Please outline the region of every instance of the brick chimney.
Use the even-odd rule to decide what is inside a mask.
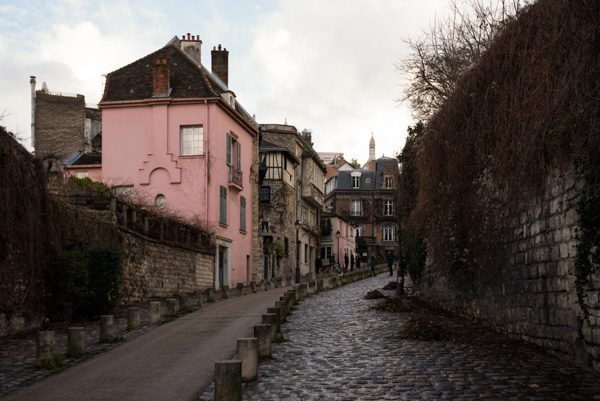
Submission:
[[[222,49],[220,43],[217,50],[215,46],[211,52],[212,60],[211,68],[213,73],[217,75],[228,88],[228,52],[226,48]]]
[[[190,33],[187,33],[187,39],[184,34],[181,41],[181,48],[196,64],[201,65],[201,48],[202,42],[200,39],[199,35],[194,36],[190,36]]]
[[[156,63],[153,68],[153,96],[167,96],[170,91],[170,71],[166,59],[161,60],[156,60]]]

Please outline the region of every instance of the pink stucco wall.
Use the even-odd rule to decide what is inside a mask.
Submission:
[[[100,182],[102,181],[102,166],[98,165],[79,165],[75,166],[63,166],[64,178],[67,179],[72,176],[76,176],[77,172],[86,172],[88,177],[93,181]]]
[[[217,243],[229,248],[229,259],[225,285],[235,286],[239,282],[248,283],[247,270],[247,261],[252,259],[252,186],[250,180],[250,170],[252,163],[252,131],[225,112],[221,103],[205,103],[202,99],[194,103],[172,102],[168,99],[131,104],[103,104],[103,146],[102,173],[104,182],[117,186],[133,186],[136,197],[151,205],[158,194],[165,195],[167,202],[165,210],[188,219],[206,222],[215,233]],[[229,167],[226,163],[226,135],[233,131],[242,146],[243,189],[239,190],[229,185]],[[203,155],[181,156],[180,127],[193,125],[203,125]],[[227,188],[227,225],[220,224],[220,186]],[[240,230],[240,196],[246,197],[246,233]]]

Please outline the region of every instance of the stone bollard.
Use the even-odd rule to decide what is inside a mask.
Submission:
[[[242,401],[242,362],[239,360],[228,360],[224,361],[215,361],[215,382],[214,401]]]
[[[280,309],[280,315],[281,323],[285,323],[288,314],[286,302],[278,301],[274,305]]]
[[[181,309],[186,308],[188,303],[188,295],[183,293],[179,294],[177,294],[177,298],[179,302],[180,308]]]
[[[36,346],[36,367],[48,367],[54,358],[55,346],[55,331],[42,331],[37,333]]]
[[[173,298],[169,298],[165,300],[166,304],[167,315],[171,317],[175,316],[177,314],[178,310],[178,304],[176,299]]]
[[[316,282],[312,281],[311,280],[308,284],[308,294],[314,294],[316,291]]]
[[[323,291],[323,281],[324,280],[320,279],[316,281],[317,285],[316,291],[319,292]]]
[[[222,286],[221,297],[221,299],[228,299],[229,297],[229,286],[224,286],[226,285]]]
[[[271,353],[271,325],[265,324],[259,325],[254,325],[254,335],[258,340],[258,355],[262,357],[268,357]]]
[[[294,284],[293,289],[294,287],[294,293],[296,301],[300,301],[302,299],[301,292],[301,284]]]
[[[207,302],[215,302],[215,293],[213,289],[208,289],[206,290],[207,294]]]
[[[306,283],[301,283],[300,286],[300,297],[302,298],[306,298],[308,295],[308,284]]]
[[[140,308],[138,307],[130,307],[127,311],[127,331],[135,331],[140,329]]]
[[[84,342],[85,336],[85,332],[83,327],[68,327],[68,340],[67,353],[69,357],[77,358],[84,354],[84,349],[85,347]]]
[[[242,296],[243,294],[243,283],[238,283],[237,286],[237,294],[238,296]]]
[[[100,326],[99,343],[109,343],[113,342],[115,336],[114,331],[114,315],[100,315]]]
[[[276,319],[277,324],[276,331],[279,332],[280,332],[281,319],[281,312],[280,308],[267,308],[267,312],[270,314],[275,314],[277,317],[277,321]]]
[[[195,292],[194,290],[195,301],[196,299],[195,305],[199,307],[203,306],[202,305],[202,291],[198,290],[196,290]]]
[[[267,291],[268,289],[268,284],[266,280],[263,280],[261,283],[261,287],[262,291]]]
[[[161,304],[162,303],[154,301],[156,302],[150,302],[150,324],[156,324],[160,323],[161,317]]]
[[[252,293],[255,293],[256,291],[256,287],[257,289],[256,283],[255,281],[251,281],[250,284]]]
[[[242,381],[250,381],[257,378],[258,366],[258,338],[241,338],[237,340],[237,353],[238,359],[242,361]]]
[[[277,329],[278,326],[277,321],[277,315],[273,313],[262,314],[262,324],[267,324],[271,326],[271,341],[274,341],[276,337]]]

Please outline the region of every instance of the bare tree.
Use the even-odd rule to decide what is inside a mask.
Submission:
[[[532,0],[467,0],[460,4],[455,0],[449,0],[450,14],[446,19],[435,19],[430,29],[417,38],[409,38],[405,40],[410,50],[410,54],[396,65],[397,69],[408,77],[409,83],[399,101],[408,102],[413,111],[413,117],[419,120],[426,121],[442,106],[455,87],[462,73],[476,62],[503,25],[518,14],[517,13]]]

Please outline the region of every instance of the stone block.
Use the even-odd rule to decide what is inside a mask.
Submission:
[[[167,315],[172,317],[173,316],[177,315],[179,308],[178,301],[174,298],[169,298],[165,300],[166,306]]]
[[[161,303],[159,302],[150,302],[150,307],[149,311],[150,315],[150,324],[156,324],[160,323],[161,317]]]
[[[237,283],[237,294],[238,296],[242,296],[243,294],[243,285],[244,287],[243,283]]]
[[[267,324],[271,325],[271,341],[274,341],[276,336],[277,330],[279,326],[278,318],[276,314],[274,313],[268,313],[262,315],[262,324]]]
[[[242,401],[242,362],[239,360],[228,360],[224,361],[215,361],[215,382],[214,401]]]
[[[208,288],[206,291],[207,295],[207,302],[215,302],[215,293],[213,289],[212,288]]]
[[[114,325],[114,315],[100,315],[100,324],[99,343],[109,343],[113,342],[115,336]]]
[[[242,363],[242,372],[241,370],[242,381],[250,381],[257,378],[258,368],[258,338],[239,338],[237,341],[237,354],[238,358]]]
[[[229,297],[229,286],[223,285],[221,291],[221,299],[228,299]]]
[[[183,293],[179,293],[181,294],[177,294],[177,298],[179,302],[180,308],[184,308],[188,307],[188,295]]]
[[[277,332],[281,331],[280,330],[280,325],[282,321],[281,314],[281,310],[279,307],[276,307],[272,308],[267,308],[267,312],[270,314],[275,314],[277,317]]]
[[[130,331],[136,331],[140,329],[140,308],[138,307],[130,307],[127,311],[127,330]]]
[[[257,286],[255,281],[251,281],[250,285],[251,289],[251,290],[253,293],[257,291]]]
[[[40,367],[47,368],[54,359],[55,345],[55,331],[42,331],[37,333],[36,344],[36,367]]]
[[[77,358],[83,355],[85,346],[84,344],[85,336],[85,331],[83,327],[69,327],[67,334],[67,353],[69,357]]]
[[[258,355],[261,357],[266,357],[271,355],[271,325],[267,324],[263,324],[259,325],[254,325],[254,337],[258,339]]]
[[[195,301],[195,305],[199,307],[202,306],[203,300],[203,295],[201,290],[195,290],[194,293]]]

